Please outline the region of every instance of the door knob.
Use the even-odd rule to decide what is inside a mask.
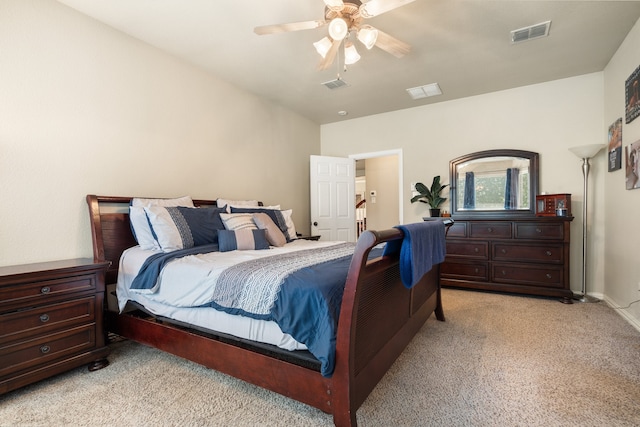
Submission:
[[[317,222],[313,222],[313,226],[318,226],[318,223]]]

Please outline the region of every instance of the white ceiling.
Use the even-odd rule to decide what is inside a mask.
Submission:
[[[574,76],[603,70],[640,15],[640,1],[419,0],[368,20],[369,24],[411,45],[411,53],[399,59],[375,47],[369,51],[356,42],[362,59],[345,72],[335,65],[321,72],[317,68],[320,58],[311,44],[326,35],[327,27],[288,33],[258,36],[253,31],[255,26],[322,19],[325,5],[321,0],[145,0],[57,0],[110,26],[210,71],[216,76],[298,112],[315,122],[323,124]],[[510,44],[510,31],[542,22],[552,20],[549,37],[516,44]],[[407,95],[406,88],[438,82],[444,95],[414,101]],[[335,79],[338,72],[350,86],[331,90],[320,83]],[[349,112],[345,118],[337,114],[340,109]]]

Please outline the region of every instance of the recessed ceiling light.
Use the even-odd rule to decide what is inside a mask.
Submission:
[[[406,89],[410,96],[415,100],[432,96],[440,95],[443,94],[437,82],[430,84]]]
[[[341,116],[345,116],[348,115],[348,112],[344,110],[341,110],[340,112],[339,110],[337,114]]]

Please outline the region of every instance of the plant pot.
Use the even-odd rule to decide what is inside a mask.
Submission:
[[[431,208],[430,210],[429,208],[430,216],[433,217],[440,217],[440,211],[442,211],[438,208]]]

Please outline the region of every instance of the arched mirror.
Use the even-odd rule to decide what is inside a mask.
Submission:
[[[451,211],[453,215],[466,216],[483,216],[506,217],[535,215],[535,199],[538,189],[538,153],[526,151],[502,149],[484,151],[468,154],[455,159],[450,162],[450,189]]]

